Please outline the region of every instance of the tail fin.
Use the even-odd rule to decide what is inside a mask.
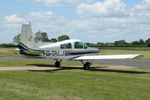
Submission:
[[[33,36],[32,29],[31,28],[31,24],[22,24],[22,28],[21,33],[20,42],[21,42],[28,47],[31,48],[34,46],[35,42]]]

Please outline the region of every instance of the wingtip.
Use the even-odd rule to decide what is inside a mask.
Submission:
[[[134,58],[139,58],[144,57],[144,54],[135,54],[137,55],[133,58],[136,59]]]

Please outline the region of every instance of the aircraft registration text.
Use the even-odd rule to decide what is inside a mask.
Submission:
[[[46,56],[65,56],[65,52],[64,51],[60,51],[50,50],[46,50],[45,53]]]

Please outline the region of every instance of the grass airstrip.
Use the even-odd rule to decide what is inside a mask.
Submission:
[[[87,70],[66,68],[64,69],[55,70],[47,71],[49,70],[43,71],[35,71],[31,70],[27,71],[0,71],[0,100],[149,100],[150,98],[150,69],[131,68],[119,69],[93,69]],[[27,61],[0,61],[0,65],[1,67],[8,66],[19,66],[17,67],[26,66],[43,66],[47,67],[51,65],[53,65],[54,61],[33,61],[29,60],[29,61],[25,60]],[[0,49],[0,56],[7,57],[12,57],[11,53],[7,54],[7,49]],[[63,62],[62,65],[65,66],[81,66],[80,63],[76,62]],[[103,54],[113,54],[117,53],[117,50],[110,50],[112,51],[106,50],[100,52]],[[128,52],[132,53],[139,52],[139,51],[133,51],[119,50],[118,53],[124,53]],[[108,66],[110,65],[96,64],[93,66]],[[146,54],[150,53],[149,51],[140,51],[142,52]],[[145,59],[149,59],[150,57],[148,54]],[[15,58],[19,55],[14,55]]]
[[[150,92],[150,70],[144,69],[109,69],[89,70],[71,69],[66,70],[64,69],[65,70],[43,71],[0,71],[0,100],[149,100],[150,96],[149,94]]]
[[[0,57],[19,57],[19,54],[17,54],[11,51],[17,49],[15,48],[0,48]]]

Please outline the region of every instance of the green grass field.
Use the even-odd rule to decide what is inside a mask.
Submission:
[[[89,70],[75,69],[65,68],[65,69],[49,71],[0,71],[0,100],[149,100],[150,96],[149,94],[150,92],[150,69],[141,69],[137,68],[123,69],[93,69]],[[26,61],[0,61],[0,65],[1,67],[14,66],[19,66],[17,67],[26,66],[42,66],[46,67],[54,65],[54,61],[36,61],[28,60],[30,61],[24,60]],[[145,57],[141,59],[150,59],[150,52],[148,51],[118,50],[110,50],[102,49],[99,54],[133,54],[138,53],[143,54],[146,56]],[[0,48],[0,57],[17,57],[20,56],[11,52],[6,48]],[[63,61],[61,66],[82,66],[82,64],[78,62],[69,62]],[[110,65],[104,64],[95,64],[92,66],[108,66]]]
[[[130,50],[143,51],[150,51],[150,47],[100,47],[100,49],[105,50]]]
[[[20,57],[20,55],[18,54],[16,54],[10,50],[13,50],[17,48],[0,48],[0,57]]]
[[[0,100],[149,100],[150,97],[149,92],[150,94],[150,70],[148,69],[120,69],[122,70],[117,69],[93,70],[88,70],[88,71],[76,69],[77,70],[71,69],[73,70],[67,70],[45,71],[0,71]]]

